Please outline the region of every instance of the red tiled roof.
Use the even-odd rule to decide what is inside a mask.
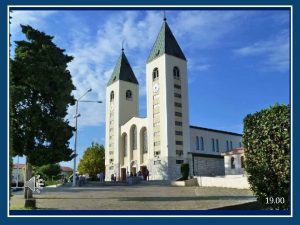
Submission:
[[[13,164],[13,169],[19,169],[17,168],[21,169],[25,167],[25,164]]]
[[[64,172],[69,172],[73,170],[69,167],[63,166],[61,166],[61,171]]]
[[[243,147],[239,147],[241,148],[235,148],[230,150],[223,153],[222,155],[230,155],[239,154],[243,154],[245,150]]]

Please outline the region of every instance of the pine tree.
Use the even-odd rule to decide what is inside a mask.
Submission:
[[[68,106],[74,104],[75,100],[71,93],[75,88],[72,82],[71,75],[67,68],[67,64],[74,58],[66,55],[63,50],[56,46],[53,42],[53,37],[34,29],[30,26],[25,26],[21,25],[22,31],[25,35],[27,40],[19,41],[15,41],[16,45],[14,58],[10,60],[10,98],[11,108],[10,112],[11,136],[11,150],[14,156],[26,156],[26,180],[30,180],[32,173],[32,166],[38,166],[57,163],[61,161],[69,161],[74,157],[72,149],[69,148],[69,139],[72,137],[74,128],[69,125],[69,121],[65,120]],[[25,188],[25,207],[35,205],[30,189]]]

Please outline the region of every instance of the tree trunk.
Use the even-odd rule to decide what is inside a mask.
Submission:
[[[31,189],[27,187],[25,187],[24,190],[25,206],[25,208],[35,208],[36,206],[36,202],[34,198],[33,197],[33,193]],[[28,161],[28,159],[26,159],[26,166],[25,177],[25,181],[27,181],[31,179],[32,177],[32,166]]]

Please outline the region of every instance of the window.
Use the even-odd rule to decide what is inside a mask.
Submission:
[[[174,102],[176,103],[174,103],[175,107],[180,107],[181,109],[182,105],[181,103]]]
[[[131,132],[132,136],[132,148],[133,150],[137,149],[137,129],[135,125],[134,125],[132,129],[132,134]]]
[[[175,131],[175,135],[182,136],[183,134],[183,132],[181,131]]]
[[[180,80],[180,75],[179,68],[175,66],[173,69],[173,73],[174,79]]]
[[[181,98],[181,94],[177,93],[174,93],[174,97],[179,98]]]
[[[226,144],[226,148],[228,152],[229,149],[229,141],[227,139]]]
[[[153,74],[153,81],[154,81],[158,80],[159,76],[159,72],[158,68],[154,68],[153,72],[152,76]]]
[[[176,155],[181,156],[183,155],[183,150],[176,150]]]
[[[184,160],[176,160],[176,164],[183,164],[184,162]]]
[[[200,137],[196,136],[196,150],[200,150],[200,147],[199,138]]]
[[[180,112],[175,112],[175,116],[182,117],[182,113]]]
[[[235,169],[235,165],[234,161],[235,161],[234,157],[231,157],[231,169]]]
[[[204,151],[204,140],[202,136],[201,139],[201,150]]]
[[[183,141],[176,141],[176,145],[183,145]]]
[[[127,156],[127,134],[125,134],[123,138],[124,150],[124,156]]]
[[[110,101],[112,102],[114,99],[114,91],[111,91],[110,96]]]
[[[244,156],[241,156],[241,168],[244,168],[245,164],[244,166],[245,163],[244,162]]]
[[[179,121],[175,121],[175,125],[178,126],[182,126],[182,122]]]
[[[181,85],[179,85],[175,84],[174,87],[175,88],[177,89],[181,89]]]
[[[230,143],[230,149],[233,149],[233,145],[231,140]]]
[[[146,153],[148,152],[148,148],[146,147],[148,147],[147,140],[147,130],[145,129],[143,133],[143,152]]]
[[[160,145],[160,141],[156,141],[155,143],[154,141],[154,146],[159,146]]]
[[[219,152],[219,141],[220,140],[216,139],[216,151]]]
[[[239,143],[239,147],[241,148],[242,147],[242,143],[240,141]]]
[[[155,156],[159,156],[160,155],[160,151],[155,151],[154,154]]]
[[[213,137],[212,140],[212,151],[215,152],[215,142]]]
[[[126,100],[132,100],[132,94],[131,90],[127,90],[126,93]]]

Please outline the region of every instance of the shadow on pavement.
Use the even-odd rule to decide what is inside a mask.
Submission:
[[[254,202],[248,202],[246,203],[233,205],[216,208],[213,208],[213,210],[263,210],[262,206],[256,201],[252,201]]]

